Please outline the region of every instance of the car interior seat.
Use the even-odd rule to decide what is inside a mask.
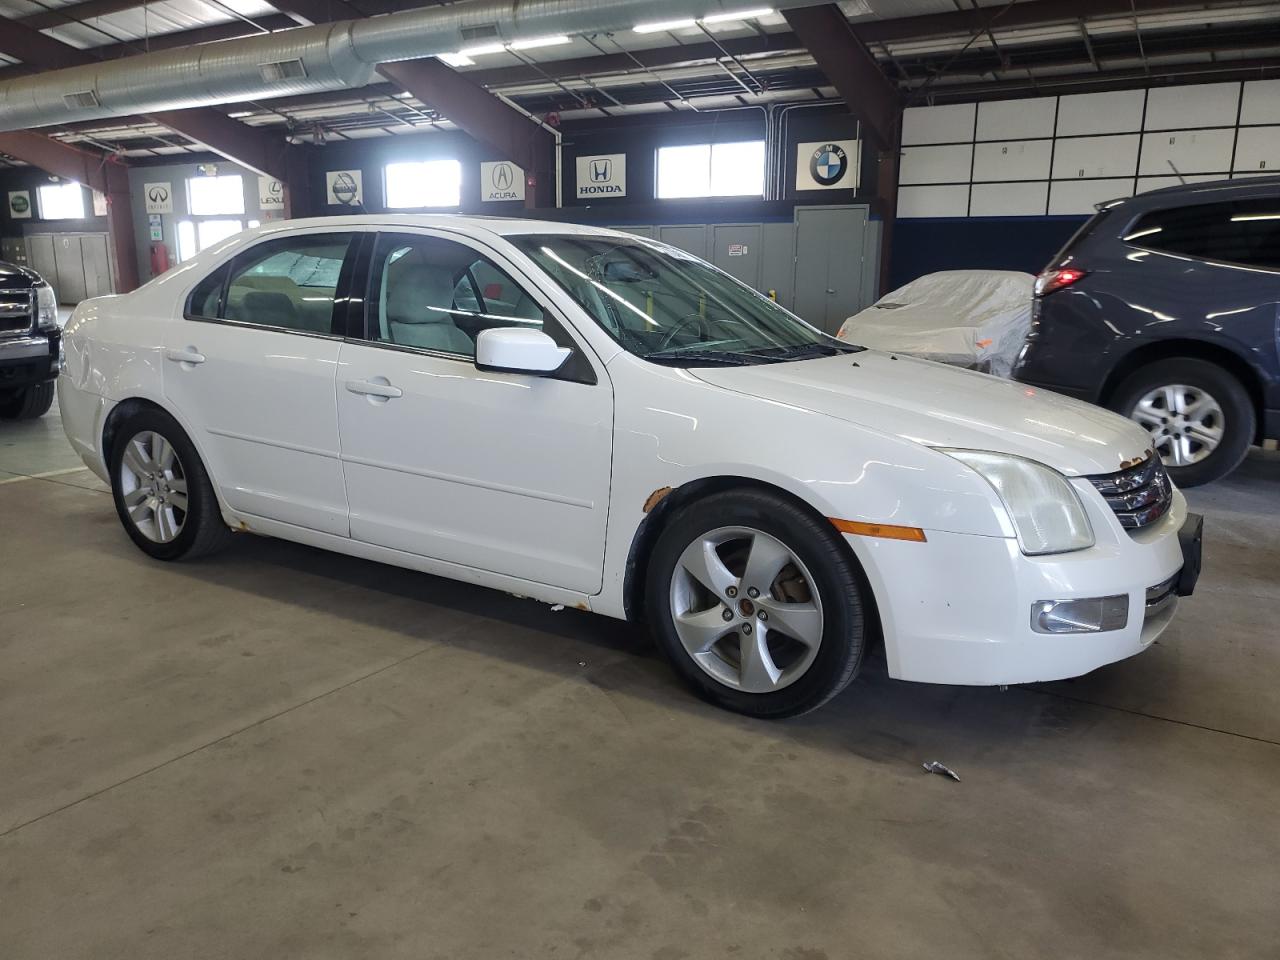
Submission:
[[[415,249],[390,264],[385,271],[386,308],[386,334],[393,343],[468,355],[474,355],[474,343],[454,322],[449,312],[453,307],[455,286],[450,269],[427,262],[424,250]]]

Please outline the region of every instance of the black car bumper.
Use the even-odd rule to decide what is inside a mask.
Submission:
[[[1193,593],[1201,571],[1201,563],[1203,524],[1203,515],[1189,513],[1179,531],[1178,535],[1183,557],[1183,565],[1177,579],[1176,590],[1178,596],[1188,596]]]
[[[56,378],[59,371],[58,361],[60,336],[56,333],[52,335],[43,334],[0,339],[0,390],[19,389]]]

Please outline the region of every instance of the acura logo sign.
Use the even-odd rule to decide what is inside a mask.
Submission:
[[[510,164],[504,162],[493,165],[491,176],[492,187],[497,191],[509,191],[515,178]]]

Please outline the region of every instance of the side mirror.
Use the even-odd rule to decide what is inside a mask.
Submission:
[[[477,335],[475,366],[482,371],[539,374],[553,373],[561,367],[573,351],[568,348],[559,346],[545,333],[539,330],[520,328],[492,328],[483,330]]]

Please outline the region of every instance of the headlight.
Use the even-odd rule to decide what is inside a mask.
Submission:
[[[57,329],[57,301],[53,288],[46,283],[36,288],[36,301],[37,325],[39,329],[48,330]]]
[[[1029,555],[1055,554],[1084,549],[1094,545],[1094,535],[1083,505],[1073,487],[1060,473],[1038,462],[1003,454],[968,450],[942,450],[947,454],[974,469],[996,490],[1008,513],[1023,553]]]

